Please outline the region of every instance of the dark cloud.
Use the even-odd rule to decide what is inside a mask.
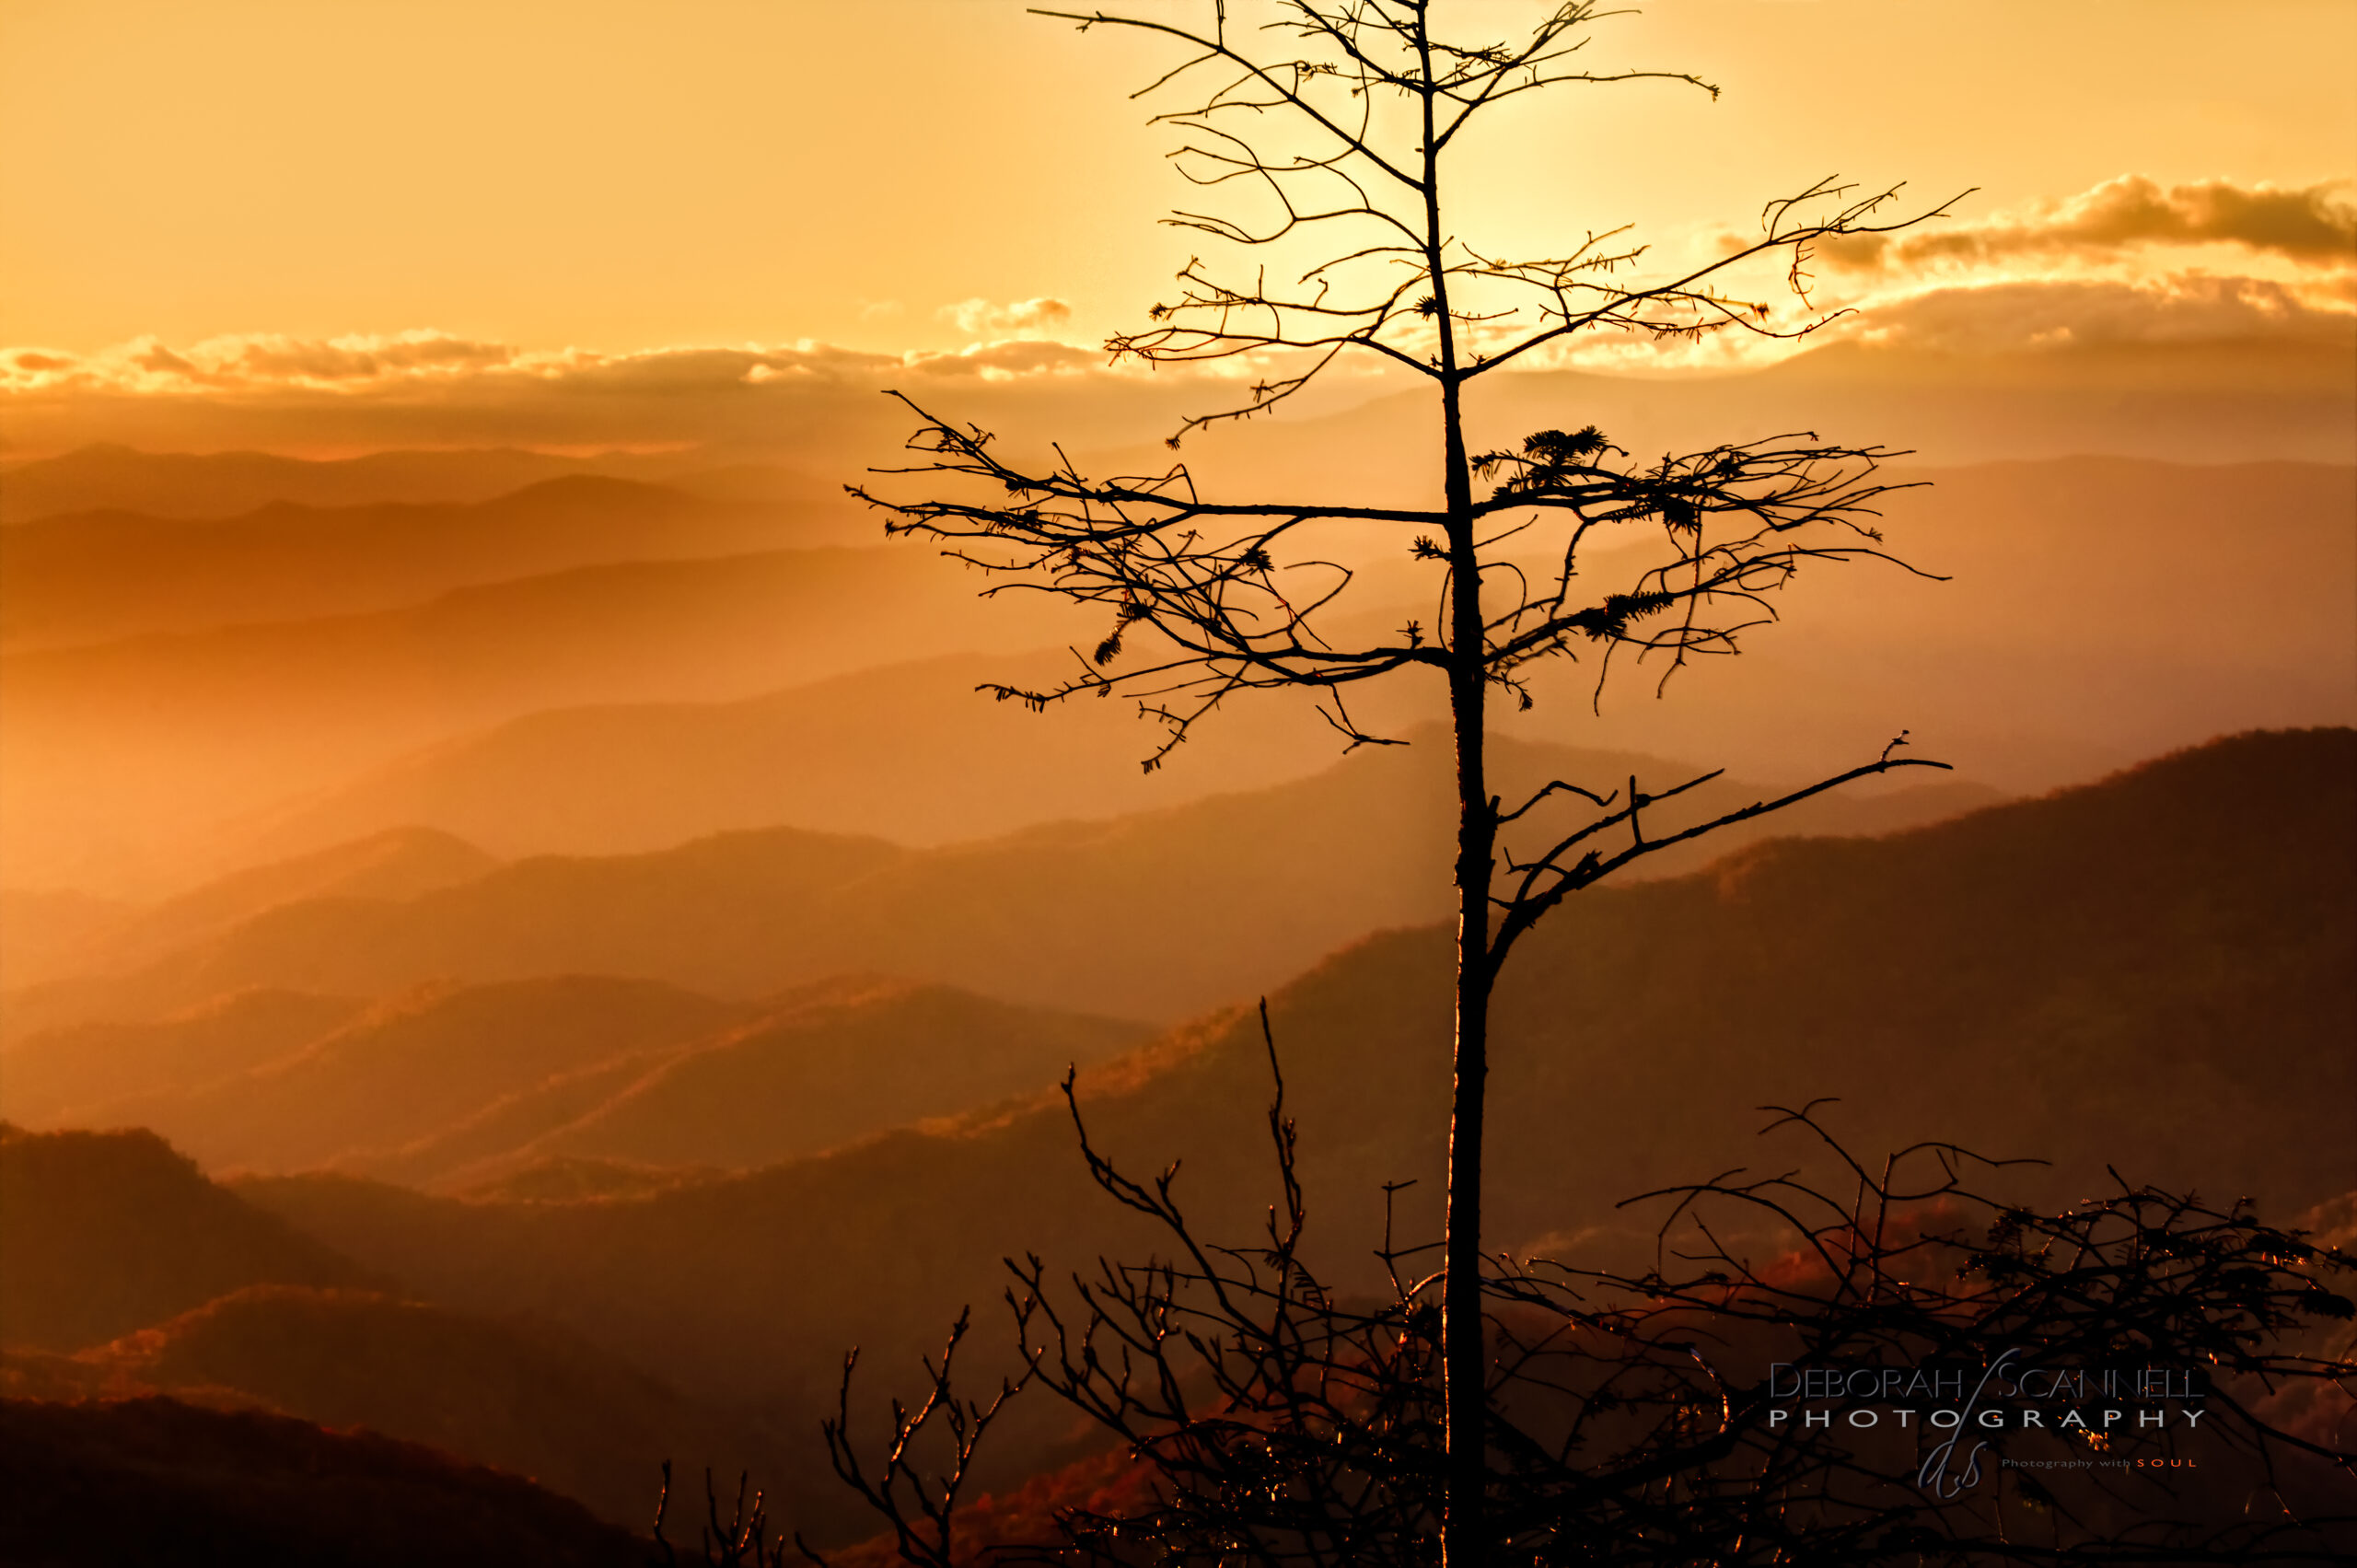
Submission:
[[[1817,258],[1829,266],[1856,271],[1997,261],[2022,256],[2082,255],[2102,259],[2139,245],[2231,244],[2314,267],[2357,264],[2357,208],[2338,197],[2340,181],[2292,190],[2213,180],[2164,189],[2145,176],[2122,176],[2032,215],[1953,225],[1906,236],[1849,236],[1819,245]]]

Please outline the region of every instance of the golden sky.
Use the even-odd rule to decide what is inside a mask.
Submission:
[[[0,365],[9,391],[134,361],[332,376],[337,354],[447,369],[556,355],[643,356],[690,348],[900,356],[1028,339],[1092,346],[1138,319],[1190,246],[1155,220],[1187,192],[1162,159],[1170,141],[1127,96],[1169,57],[1139,39],[1090,35],[990,0],[6,0],[0,58],[0,343],[39,354]],[[1466,226],[1508,247],[1628,223],[1670,255],[1753,221],[1763,201],[1830,173],[1937,201],[1968,187],[1949,251],[1894,250],[1848,281],[1862,298],[1968,261],[1979,282],[2258,278],[2298,286],[2303,308],[2350,301],[2349,256],[2298,253],[2229,232],[2252,202],[2302,204],[2337,247],[2357,161],[2357,7],[2347,0],[1670,0],[1596,25],[1595,64],[1690,70],[1724,87],[1722,99],[1655,83],[1577,89],[1498,124],[1465,170]],[[1525,0],[1460,0],[1466,27],[1504,37],[1538,14]],[[2156,247],[2130,209],[2160,214],[2182,232]],[[1205,7],[1147,0],[1141,9],[1184,17]]]

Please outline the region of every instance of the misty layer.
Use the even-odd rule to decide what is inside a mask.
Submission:
[[[1134,773],[1150,738],[1117,703],[1046,720],[970,694],[978,681],[1038,679],[1074,657],[1056,638],[1093,643],[1104,629],[1018,594],[978,602],[975,579],[911,546],[606,564],[466,588],[401,610],[189,631],[0,656],[12,764],[0,778],[0,842],[9,888],[154,898],[236,867],[412,825],[439,827],[500,854],[647,851],[721,830],[785,826],[923,843],[1000,832],[1060,817],[1099,817],[1309,772],[1333,751],[1306,704],[1247,703],[1157,776]],[[2286,464],[2186,470],[2110,459],[1933,472],[1936,486],[1891,497],[1886,530],[1897,552],[1945,584],[1872,565],[1819,570],[1794,589],[1789,623],[1747,633],[1744,657],[1683,672],[1655,702],[1650,671],[1624,669],[1596,712],[1595,669],[1564,664],[1539,672],[1538,709],[1515,723],[1532,738],[1713,759],[1767,781],[1807,775],[1906,729],[1973,778],[2009,789],[2049,787],[2243,725],[2337,723],[2357,718],[2357,679],[2349,671],[2351,470]],[[1395,622],[1431,614],[1405,556],[1367,560],[1362,616]],[[1373,696],[1364,720],[1399,732],[1434,713],[1438,694],[1404,688]],[[1372,404],[1350,422],[1362,446],[1395,452],[1381,422],[1413,410]],[[0,586],[0,604],[44,614],[39,575]]]

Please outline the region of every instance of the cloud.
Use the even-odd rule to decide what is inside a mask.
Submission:
[[[557,354],[519,354],[513,365],[517,374],[548,385],[585,392],[678,393],[721,392],[783,380],[838,384],[888,371],[905,363],[900,355],[862,352],[806,341],[790,345],[737,348],[677,347],[615,354],[572,349]]]
[[[970,335],[990,334],[999,336],[1021,333],[1039,333],[1068,321],[1074,312],[1069,303],[1060,298],[1043,296],[1000,305],[978,296],[941,308],[937,314],[940,319],[952,321],[963,331]]]
[[[620,353],[575,348],[540,352],[419,330],[396,335],[303,339],[276,334],[225,335],[179,348],[145,337],[87,355],[34,347],[0,348],[0,398],[200,397],[225,402],[285,401],[327,397],[347,401],[504,403],[526,397],[699,397],[807,386],[873,390],[899,381],[1026,379],[1105,371],[1103,353],[1040,337],[979,343],[956,351],[869,352],[806,339],[787,344],[727,347],[688,345]]]
[[[232,391],[298,388],[363,388],[407,378],[459,377],[506,366],[519,357],[513,346],[466,340],[437,331],[421,331],[391,335],[353,335],[325,340],[305,340],[279,334],[241,334],[215,337],[178,350],[145,337],[87,356],[31,349],[0,349],[0,392],[35,392],[70,387],[160,392],[196,390]]]
[[[1135,394],[1076,423],[1097,431],[1135,418],[1155,438],[1219,377],[1198,374],[1151,376],[1138,366],[1107,367],[1103,352],[1038,337],[977,343],[959,350],[879,354],[812,340],[773,344],[667,346],[621,354],[586,348],[532,349],[423,330],[393,335],[307,339],[277,334],[223,336],[183,346],[144,338],[86,354],[41,346],[0,346],[0,414],[14,451],[60,450],[92,440],[120,440],[173,450],[246,446],[322,452],[412,446],[513,444],[563,448],[688,443],[752,447],[809,441],[889,446],[907,412],[879,394],[890,389],[993,418],[1004,399],[1044,396],[1073,408],[1120,388]]]
[[[311,342],[273,334],[217,340],[195,346],[188,358],[213,375],[252,379],[330,383],[370,380],[411,371],[473,369],[505,364],[515,353],[505,345],[473,343],[434,332],[412,332],[391,338],[350,337]]]
[[[2225,341],[2291,340],[2357,345],[2357,317],[2344,289],[2328,285],[2305,287],[2277,280],[2188,273],[2147,280],[2013,280],[1967,286],[1936,288],[1877,303],[1841,333],[1869,343],[1971,354],[2126,343],[2182,343]]]
[[[1237,380],[1269,377],[1274,366],[1251,354],[1205,368],[1108,366],[1103,351],[1035,336],[975,343],[958,350],[881,354],[811,340],[769,344],[665,346],[623,354],[579,347],[537,349],[425,331],[319,339],[258,333],[171,345],[147,337],[87,354],[32,344],[0,348],[0,424],[14,453],[54,452],[99,440],[177,451],[252,447],[321,454],[420,447],[523,446],[559,449],[690,446],[733,451],[807,450],[813,465],[894,450],[907,433],[907,410],[881,394],[895,390],[925,407],[1004,433],[1047,431],[1084,447],[1155,446],[1183,417],[1236,401]],[[1884,275],[1862,292],[1861,309],[1797,345],[1723,332],[1689,344],[1602,338],[1531,356],[1526,366],[1647,375],[1749,370],[1807,344],[1842,339],[1971,355],[2107,344],[2273,341],[2357,346],[2357,270],[2304,270],[2270,279],[2200,272],[2085,276],[2046,268],[2038,274]],[[1353,395],[1353,367],[1342,365],[1321,395]]]
[[[321,340],[267,334],[224,335],[177,349],[147,337],[87,355],[36,348],[0,348],[0,394],[70,391],[254,399],[323,392],[351,398],[428,395],[507,387],[570,388],[577,391],[709,391],[788,377],[837,381],[876,376],[959,356],[869,353],[807,341],[786,345],[732,348],[684,346],[617,354],[575,348],[539,352],[422,330],[388,337],[357,335]],[[1010,369],[1047,369],[1059,355],[1083,354],[1058,344],[993,345],[1006,352],[982,355]]]
[[[1095,370],[1106,364],[1103,351],[1081,348],[1048,340],[1031,339],[974,345],[954,354],[915,354],[908,357],[911,367],[932,375],[953,376],[978,375],[991,379]]]
[[[1946,225],[1917,234],[1849,236],[1825,241],[1815,254],[1828,267],[1856,272],[1995,263],[2016,258],[2108,260],[2131,249],[2148,246],[2232,245],[2310,267],[2346,267],[2357,262],[2357,207],[2337,197],[2343,181],[2287,190],[2263,183],[2247,187],[2214,180],[2164,189],[2146,176],[2121,176],[2073,196],[2019,215],[2003,214],[1977,224]]]

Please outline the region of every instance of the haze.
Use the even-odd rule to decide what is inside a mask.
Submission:
[[[1103,1142],[1139,1172],[1184,1159],[1193,1212],[1241,1237],[1266,1213],[1267,997],[1333,1278],[1368,1286],[1389,1181],[1407,1229],[1436,1225],[1448,1052],[1448,745],[1440,691],[1409,677],[1371,685],[1352,716],[1395,745],[1353,749],[1296,695],[1234,701],[1152,772],[1159,729],[1119,701],[1031,711],[977,688],[1050,684],[1107,634],[1104,614],[1016,592],[882,527],[844,485],[900,487],[911,401],[1097,474],[1188,472],[1209,494],[1428,504],[1436,487],[1431,394],[1401,373],[1343,368],[1276,415],[1164,444],[1182,418],[1237,396],[1239,377],[1106,363],[1202,238],[1156,225],[1185,191],[1135,89],[1159,57],[997,3],[687,0],[686,4],[14,0],[0,28],[0,1411],[14,1446],[72,1480],[122,1451],[304,1526],[329,1454],[404,1498],[432,1477],[633,1562],[661,1464],[749,1468],[821,1541],[865,1535],[816,1446],[846,1344],[904,1369],[1027,1249],[1076,1268],[1141,1235],[1088,1184],[1056,1086],[1069,1068]],[[1469,414],[1480,446],[1592,424],[1640,458],[1797,430],[1887,449],[1887,563],[1812,563],[1736,656],[1678,671],[1555,660],[1492,738],[1501,780],[1662,788],[1713,769],[1682,822],[1907,748],[1953,765],[1838,793],[1675,853],[1564,909],[1501,994],[1492,1184],[1500,1247],[1620,1258],[1651,1235],[1620,1198],[1759,1160],[1757,1106],[1831,1096],[1858,1150],[1949,1137],[2010,1157],[2008,1197],[2059,1204],[2123,1174],[2256,1200],[2270,1221],[2349,1235],[2357,925],[2357,9],[2341,3],[1683,0],[1600,24],[1596,63],[1692,70],[1725,92],[1630,83],[1515,121],[1471,155],[1465,230],[1506,250],[1632,223],[1655,270],[1713,255],[1772,198],[1833,172],[1949,215],[1812,259],[1822,331],[1797,341],[1602,342],[1485,381]],[[1333,634],[1430,620],[1441,579],[1404,528],[1320,539],[1356,575]],[[1051,1411],[1025,1405],[986,1483],[1048,1506],[1110,1473]],[[355,1427],[424,1444],[505,1476],[367,1449]],[[1640,551],[1608,539],[1583,564],[1616,578]]]

